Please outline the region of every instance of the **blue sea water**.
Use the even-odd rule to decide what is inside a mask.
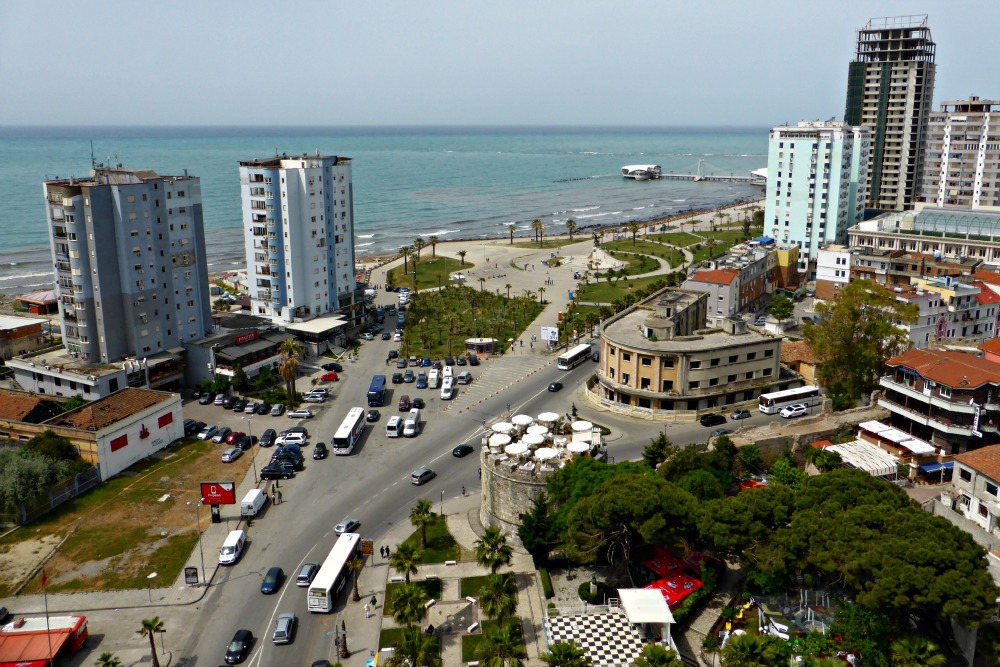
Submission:
[[[758,128],[572,128],[411,127],[287,128],[238,127],[0,128],[0,292],[11,293],[51,286],[52,276],[41,184],[46,178],[86,177],[91,167],[91,143],[96,161],[153,170],[165,175],[187,172],[201,178],[209,271],[229,270],[243,266],[238,161],[281,154],[334,154],[352,158],[357,255],[393,252],[417,237],[435,235],[444,240],[506,236],[508,224],[515,223],[521,235],[531,236],[530,222],[539,218],[550,232],[564,232],[566,220],[573,218],[579,226],[620,224],[762,196],[761,190],[750,185],[666,180],[638,182],[623,179],[619,168],[626,164],[657,163],[667,172],[693,173],[702,159],[707,173],[742,175],[766,164],[767,130]]]

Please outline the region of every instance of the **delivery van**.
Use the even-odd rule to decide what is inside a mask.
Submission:
[[[243,499],[240,506],[240,512],[242,517],[254,517],[264,505],[266,500],[266,494],[260,489],[250,489]]]
[[[403,421],[401,417],[397,416],[392,416],[386,424],[386,435],[390,438],[397,438],[402,435],[403,427]]]
[[[415,437],[418,435],[420,427],[420,409],[414,408],[410,410],[404,423],[403,432],[404,437]]]
[[[246,536],[244,530],[233,530],[228,535],[220,551],[219,562],[222,565],[230,565],[235,564],[239,559],[245,546]]]

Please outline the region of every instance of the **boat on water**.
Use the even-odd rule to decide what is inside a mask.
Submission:
[[[627,165],[622,167],[622,175],[626,178],[636,180],[652,180],[659,179],[662,173],[662,169],[660,165]]]

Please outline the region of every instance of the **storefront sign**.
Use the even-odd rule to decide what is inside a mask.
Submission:
[[[254,330],[236,337],[234,341],[234,345],[241,345],[252,341],[258,339],[258,332]]]

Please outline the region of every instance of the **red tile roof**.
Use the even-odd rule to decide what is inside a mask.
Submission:
[[[1000,355],[1000,337],[999,337],[988,340],[977,347],[984,352]]]
[[[821,449],[825,449],[833,446],[832,442],[828,440],[821,440],[810,443],[811,448]]]
[[[25,393],[9,391],[0,391],[0,418],[16,421],[22,421],[36,408],[46,399],[37,395],[33,395]]]
[[[981,281],[974,281],[970,283],[971,286],[980,288],[980,293],[977,295],[977,299],[980,305],[987,305],[996,303],[1000,303],[1000,294],[998,294],[991,289],[989,285]]]
[[[782,342],[780,362],[788,364],[800,362],[812,365],[816,365],[818,361],[813,353],[810,345],[805,340],[790,342],[786,340]]]
[[[963,387],[974,388],[990,382],[1000,383],[1000,365],[969,353],[923,349],[912,349],[887,361],[889,367],[904,366],[915,371],[923,377],[953,388]]]
[[[959,462],[985,475],[995,481],[1000,480],[1000,445],[992,445],[954,456],[954,460]]]
[[[729,285],[734,281],[739,274],[739,270],[729,269],[723,269],[721,270],[703,270],[697,271],[691,279],[695,281],[717,284]]]
[[[977,280],[993,285],[1000,286],[1000,274],[989,271],[981,270],[973,271],[972,277]]]
[[[48,424],[98,431],[139,412],[171,398],[169,393],[129,387],[46,422]]]

